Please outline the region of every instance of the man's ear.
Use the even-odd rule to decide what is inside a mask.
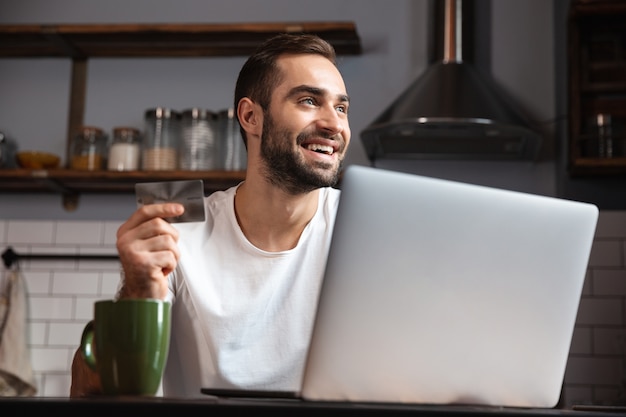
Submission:
[[[237,110],[238,119],[241,126],[248,134],[249,137],[260,137],[262,132],[262,122],[263,120],[261,107],[245,96],[239,102]]]

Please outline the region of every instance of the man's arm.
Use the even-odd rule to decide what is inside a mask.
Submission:
[[[102,393],[102,389],[100,379],[97,373],[88,366],[83,359],[79,349],[75,352],[71,368],[72,374],[70,392],[70,397],[84,397],[92,395],[97,395]]]
[[[166,204],[145,205],[136,210],[127,221],[120,226],[117,233],[117,247],[124,273],[119,298],[154,298],[165,299],[168,292],[168,275],[176,266],[179,256],[179,251],[177,246],[178,236],[178,231],[162,218],[177,216],[183,214],[184,208],[181,204]],[[103,393],[99,375],[87,365],[83,359],[79,348],[74,355],[71,369],[72,377],[70,392],[70,397],[82,397]]]

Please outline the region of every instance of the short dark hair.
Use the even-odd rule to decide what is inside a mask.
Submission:
[[[323,56],[336,65],[336,54],[333,46],[318,36],[311,34],[305,34],[283,33],[272,37],[263,42],[247,60],[240,71],[236,84],[234,98],[234,107],[236,115],[239,101],[244,97],[248,97],[260,105],[264,111],[269,109],[272,91],[281,80],[282,75],[276,66],[276,62],[280,56],[287,55],[310,54]],[[245,133],[242,128],[241,133],[246,144]]]

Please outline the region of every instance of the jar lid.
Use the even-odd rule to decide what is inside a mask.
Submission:
[[[129,141],[133,141],[139,139],[141,134],[139,130],[133,127],[122,126],[118,126],[113,128],[113,134],[116,139],[121,139]]]
[[[133,127],[119,126],[113,128],[113,133],[116,135],[139,135],[141,131]]]
[[[176,111],[169,108],[163,107],[157,107],[150,109],[146,110],[145,114],[145,118],[150,119],[176,119],[180,118],[180,114]]]
[[[210,120],[215,119],[218,115],[212,111],[204,109],[198,108],[192,108],[182,111],[182,118],[187,119]]]
[[[235,112],[234,108],[230,107],[231,108],[224,109],[220,111],[219,112],[218,114],[220,119],[234,119],[235,117]]]
[[[77,136],[80,136],[84,138],[88,138],[92,140],[94,140],[98,138],[104,137],[104,130],[98,127],[92,126],[79,126]]]

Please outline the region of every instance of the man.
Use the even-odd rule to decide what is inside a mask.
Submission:
[[[339,191],[331,187],[336,184],[350,139],[348,116],[349,100],[342,77],[336,66],[334,49],[319,37],[308,35],[280,35],[265,42],[245,63],[239,75],[235,91],[235,108],[249,155],[245,181],[229,190],[214,193],[205,199],[207,219],[204,223],[169,224],[163,218],[181,215],[183,207],[177,204],[155,204],[139,208],[117,231],[117,243],[123,274],[119,298],[166,298],[173,302],[171,344],[163,382],[163,395],[179,397],[199,396],[201,387],[294,390],[299,388],[338,203]],[[72,366],[71,397],[100,393],[98,376],[88,369],[77,351]]]

